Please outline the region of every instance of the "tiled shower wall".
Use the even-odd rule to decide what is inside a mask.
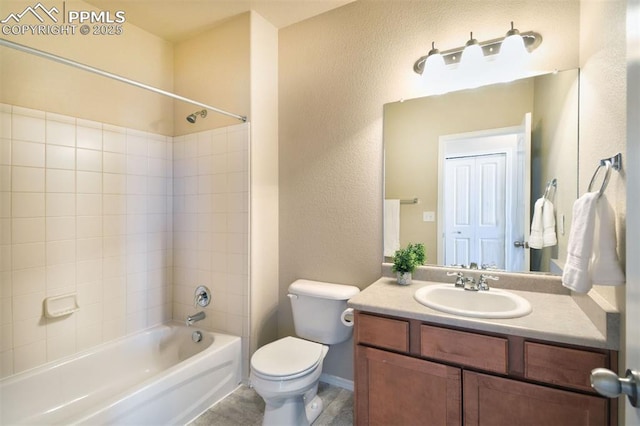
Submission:
[[[0,105],[0,376],[6,376],[148,327],[172,318],[172,138],[24,108]],[[54,319],[43,317],[43,300],[47,297],[77,292],[80,310],[74,314]]]
[[[248,365],[249,309],[249,159],[249,125],[246,123],[174,138],[174,202],[174,319],[183,321],[187,315],[204,310],[207,317],[197,325],[210,329],[243,337],[243,363],[246,374]],[[194,291],[198,285],[206,285],[212,291],[212,302],[207,308],[194,307]]]
[[[199,326],[243,337],[245,373],[248,365],[248,296],[249,126],[245,124],[173,138],[9,105],[0,105],[0,378],[13,374],[171,319],[180,321],[201,309],[192,306],[196,285],[207,285],[213,292],[213,301],[205,310],[207,317]],[[44,298],[76,292],[81,310],[71,315],[50,320],[43,316]]]

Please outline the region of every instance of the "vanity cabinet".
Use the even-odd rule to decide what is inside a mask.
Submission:
[[[417,424],[440,425],[613,425],[617,424],[616,405],[594,393],[588,382],[591,369],[600,367],[616,369],[616,351],[563,346],[550,342],[536,341],[517,336],[490,334],[426,323],[416,320],[392,317],[356,311],[354,335],[355,351],[355,425],[412,425]]]

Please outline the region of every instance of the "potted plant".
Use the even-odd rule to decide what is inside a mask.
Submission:
[[[419,243],[414,244],[409,243],[407,247],[396,251],[394,257],[394,263],[392,268],[392,272],[396,272],[398,284],[405,285],[411,284],[412,277],[412,273],[417,266],[423,265],[426,259],[425,248],[423,244]]]

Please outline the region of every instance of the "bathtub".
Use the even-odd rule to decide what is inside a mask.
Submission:
[[[0,380],[0,425],[25,424],[92,424],[133,424],[174,425],[187,423],[235,389],[241,381],[241,341],[238,337],[204,331],[170,322],[99,346],[90,350]],[[191,338],[194,331],[201,331],[202,340],[196,344]]]

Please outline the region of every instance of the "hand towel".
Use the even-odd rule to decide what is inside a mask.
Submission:
[[[543,207],[545,199],[541,198],[535,202],[534,207],[534,211],[532,219],[531,227],[528,244],[530,248],[539,249],[543,248]]]
[[[546,247],[557,245],[557,240],[555,230],[555,213],[553,204],[547,199],[543,197],[538,199],[534,205],[534,212],[532,220],[530,234],[528,243],[530,248],[539,249]]]
[[[393,257],[396,251],[400,249],[400,238],[399,234],[400,230],[400,200],[396,199],[386,199],[384,203],[383,232],[384,256],[389,257]]]
[[[593,284],[614,286],[624,284],[626,280],[617,253],[617,243],[615,229],[615,216],[612,208],[605,195],[602,195],[598,201],[596,211],[596,217],[593,254],[590,268],[591,280]]]
[[[557,245],[557,240],[555,228],[556,227],[555,214],[555,209],[553,204],[547,199],[545,199],[543,204],[542,211],[542,217],[543,233],[542,238],[543,240],[542,247],[548,247]]]
[[[591,279],[589,273],[589,263],[592,256],[594,233],[596,204],[598,199],[598,192],[589,192],[577,199],[573,206],[573,216],[568,245],[568,253],[566,262],[562,277],[562,282],[563,286],[580,293],[586,293],[591,289],[592,285]]]

